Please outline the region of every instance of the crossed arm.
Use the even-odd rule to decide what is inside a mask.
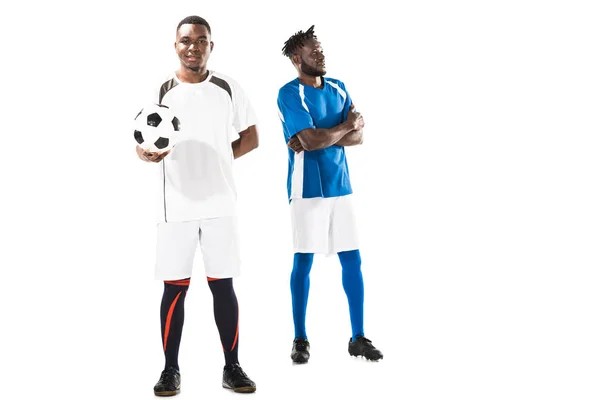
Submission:
[[[362,128],[360,129],[351,131],[343,137],[337,142],[335,144],[339,146],[350,146],[359,145],[363,143],[363,132]]]
[[[311,151],[326,148],[332,145],[345,146],[350,146],[362,144],[363,140],[363,130],[364,122],[362,117],[359,112],[354,112],[354,105],[352,105],[350,112],[346,121],[330,129],[318,128],[311,128],[302,130],[292,137],[288,143],[288,147],[297,152],[305,150]]]
[[[341,138],[335,129],[341,125],[331,129],[318,129],[312,128],[301,131],[292,137],[288,143],[288,147],[297,152],[305,150],[311,151],[326,148],[332,145],[345,146],[352,146],[362,144],[363,140],[363,133],[362,129],[347,131]]]

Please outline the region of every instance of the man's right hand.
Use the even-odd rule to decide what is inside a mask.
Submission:
[[[288,147],[294,151],[295,153],[299,153],[302,151],[304,151],[304,149],[297,135],[295,135],[289,140],[288,145]]]
[[[150,152],[143,150],[140,146],[136,146],[136,152],[139,158],[144,161],[149,162],[155,162],[155,163],[159,162],[170,153],[170,150],[165,152]]]
[[[349,112],[348,111],[347,121],[351,123],[353,127],[353,130],[359,130],[363,128],[364,126],[364,121],[362,116],[359,112],[353,111],[356,109],[355,108],[354,104],[351,104]]]

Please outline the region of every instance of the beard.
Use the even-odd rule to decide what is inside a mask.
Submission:
[[[186,65],[187,68],[194,72],[199,72],[200,68],[199,66],[190,66]]]
[[[320,68],[313,67],[309,65],[303,60],[301,60],[301,71],[307,75],[315,77],[319,77],[324,76],[326,71],[324,69]]]

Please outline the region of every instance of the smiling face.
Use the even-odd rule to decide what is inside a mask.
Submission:
[[[188,69],[194,72],[198,72],[206,69],[206,65],[214,45],[211,39],[210,34],[206,26],[198,24],[183,24],[177,31],[175,46],[176,52],[180,60],[182,68]]]
[[[294,61],[297,67],[306,75],[316,77],[324,76],[326,73],[325,57],[320,42],[313,38],[309,38],[295,56],[295,60]]]

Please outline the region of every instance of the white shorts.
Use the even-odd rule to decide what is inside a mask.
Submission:
[[[293,240],[294,253],[313,253],[330,255],[343,251],[358,250],[358,237],[354,214],[350,195],[327,198],[292,198],[291,205]]]
[[[156,279],[165,280],[177,280],[191,277],[196,250],[199,243],[202,252],[206,276],[213,278],[230,278],[240,276],[240,262],[237,223],[236,217],[229,216],[185,222],[177,222],[159,223],[157,227],[157,251],[155,275]]]

